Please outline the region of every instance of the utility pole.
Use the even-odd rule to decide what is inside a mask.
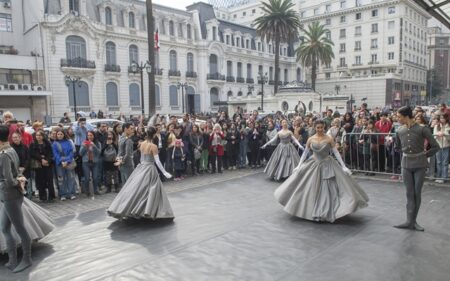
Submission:
[[[154,24],[153,19],[152,0],[146,0],[146,6],[147,24],[148,46],[148,60],[150,63],[152,71],[148,72],[149,90],[149,119],[156,113],[155,104],[155,65],[154,44],[155,46],[154,37]]]

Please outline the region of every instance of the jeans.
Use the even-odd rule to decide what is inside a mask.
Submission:
[[[209,167],[208,168],[209,161],[208,163],[209,158],[209,154],[208,149],[203,149],[202,152],[200,160],[200,164],[201,170],[206,171],[207,171]]]
[[[238,163],[239,167],[245,167],[247,163],[247,143],[243,142],[240,142],[239,150]]]
[[[83,161],[82,166],[84,177],[84,188],[83,192],[86,193],[90,193],[89,188],[90,178],[92,178],[93,184],[93,188],[94,192],[98,192],[99,184],[99,175],[98,177],[99,172],[98,167],[98,163],[94,163],[84,162]]]
[[[49,199],[50,200],[55,198],[55,194],[53,182],[53,167],[51,166],[44,167],[46,166],[43,167],[35,170],[35,176],[36,186],[39,192],[39,196],[42,201]],[[47,195],[47,189],[48,191],[48,198]]]
[[[445,180],[448,178],[448,171],[449,157],[449,153],[450,147],[444,147],[446,148],[441,148],[436,155],[437,165],[437,178]]]
[[[124,185],[132,173],[134,169],[134,167],[133,165],[129,166],[125,165],[123,165],[119,167],[120,172],[122,185]]]
[[[74,170],[66,169],[59,165],[57,166],[56,167],[59,186],[59,194],[58,194],[61,198],[64,197],[70,197],[75,195],[75,183],[76,185],[75,176],[75,172]]]

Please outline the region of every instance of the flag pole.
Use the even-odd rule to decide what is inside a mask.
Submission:
[[[156,69],[155,64],[155,57],[154,50],[155,46],[154,35],[154,24],[153,17],[152,0],[146,0],[147,20],[147,25],[148,47],[148,60],[151,66],[152,72],[148,73],[149,89],[149,119],[156,113],[155,102],[155,73]]]

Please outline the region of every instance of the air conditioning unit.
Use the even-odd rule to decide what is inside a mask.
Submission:
[[[2,85],[0,85],[0,91],[4,90],[4,86]]]
[[[20,85],[16,84],[8,84],[8,90],[18,90],[19,87],[18,86]]]
[[[34,90],[39,91],[43,91],[44,90],[43,86],[36,86],[35,85]]]
[[[11,8],[11,2],[7,1],[9,2],[5,2],[4,4],[4,8]]]
[[[22,90],[31,90],[32,89],[31,84],[22,84],[21,87],[22,85]]]

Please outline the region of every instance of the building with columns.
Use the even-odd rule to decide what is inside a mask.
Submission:
[[[73,111],[76,103],[77,111],[101,111],[116,116],[121,112],[134,115],[140,114],[143,106],[148,113],[148,79],[144,69],[144,101],[141,100],[140,73],[133,73],[130,67],[133,62],[145,64],[148,58],[147,29],[145,2],[134,0],[44,0],[36,1],[26,0],[23,6],[15,2],[11,3],[12,17],[13,22],[23,21],[26,32],[10,44],[21,53],[35,52],[42,70],[41,81],[42,87],[49,91],[44,99],[46,112],[40,115],[31,114],[32,119],[47,115],[57,120],[66,112]],[[157,5],[153,5],[155,29],[159,34],[160,47],[155,56],[156,104],[157,112],[168,114],[179,114],[183,112],[212,112],[218,110],[219,105],[234,97],[258,98],[258,72],[267,73],[269,85],[274,83],[274,61],[273,46],[259,39],[254,28],[217,18],[211,5],[200,2],[189,6],[184,11]],[[285,83],[295,80],[302,80],[300,66],[296,63],[293,46],[286,44],[281,47],[280,66],[280,80]],[[79,78],[79,82],[66,86],[65,76]],[[265,85],[265,95],[273,95],[273,86]],[[5,107],[13,101],[6,100]],[[254,90],[249,91],[249,87],[254,85]]]

